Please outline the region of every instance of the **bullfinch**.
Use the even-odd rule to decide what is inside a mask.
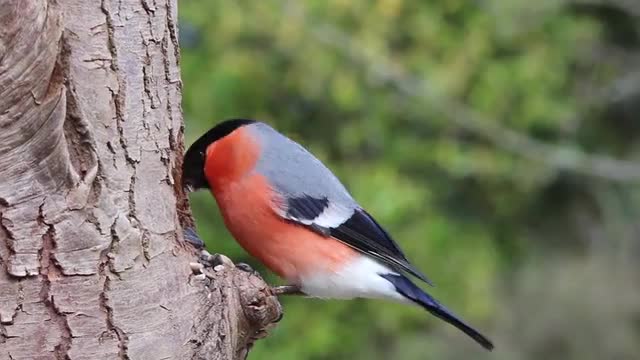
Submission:
[[[183,164],[183,186],[189,190],[209,189],[215,198],[229,232],[245,250],[290,284],[276,288],[278,294],[297,293],[312,297],[341,299],[364,298],[386,299],[420,306],[432,314],[458,328],[488,350],[494,349],[491,341],[467,324],[411,281],[410,275],[429,284],[429,279],[410,263],[398,245],[377,221],[356,202],[343,185],[326,166],[302,146],[281,134],[265,123],[244,119],[233,119],[219,123],[194,142],[186,152]]]

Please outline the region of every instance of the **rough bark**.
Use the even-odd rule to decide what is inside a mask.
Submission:
[[[177,184],[183,147],[176,0],[88,0],[0,0],[0,359],[233,359],[243,357],[255,338],[281,316],[280,306],[259,277],[225,266],[206,281],[194,280],[188,263],[197,260],[195,251],[183,242],[182,226],[192,224],[187,200]]]

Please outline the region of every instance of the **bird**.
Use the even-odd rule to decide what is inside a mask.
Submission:
[[[381,299],[416,305],[457,328],[488,350],[495,348],[490,340],[465,322],[412,281],[412,277],[432,286],[429,279],[409,261],[395,240],[353,197],[337,177],[317,158],[301,145],[282,134],[266,123],[256,120],[235,118],[220,122],[197,139],[186,151],[182,167],[182,184],[187,192],[206,189],[211,192],[220,210],[225,226],[241,247],[288,283],[273,289],[277,295],[296,294],[325,299],[347,299],[362,298]]]

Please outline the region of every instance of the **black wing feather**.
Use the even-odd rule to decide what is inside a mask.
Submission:
[[[411,265],[402,251],[394,240],[389,235],[367,212],[362,209],[356,209],[351,217],[338,227],[329,230],[331,236],[349,245],[362,252],[374,257],[394,269],[406,272],[420,279],[426,283],[432,285],[431,281],[415,267]]]
[[[409,262],[400,248],[384,229],[363,209],[355,209],[352,216],[340,225],[334,228],[328,228],[317,225],[313,221],[328,208],[329,202],[327,198],[315,198],[311,196],[306,195],[299,197],[287,199],[287,210],[286,217],[327,237],[331,236],[361,252],[371,256],[397,271],[403,271],[415,276],[428,284],[432,285],[428,278],[412,265]]]
[[[293,218],[301,220],[307,220],[311,221],[319,216],[328,206],[329,202],[326,197],[318,199],[307,195],[301,196],[303,197],[290,198],[287,203],[288,207],[287,212],[287,216]]]

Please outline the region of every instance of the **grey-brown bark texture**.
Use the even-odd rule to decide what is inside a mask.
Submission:
[[[190,224],[188,204],[176,183],[183,148],[176,0],[98,1],[74,0],[0,0],[0,359],[232,359],[244,356],[253,338],[280,316],[280,306],[260,278],[228,266],[214,274],[208,283],[194,279],[188,264],[196,259],[195,251],[183,242],[181,226]]]

